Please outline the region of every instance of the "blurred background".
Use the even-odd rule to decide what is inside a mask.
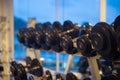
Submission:
[[[16,35],[19,29],[27,26],[27,21],[28,23],[29,18],[36,18],[37,22],[39,22],[43,23],[47,21],[50,21],[52,24],[56,19],[56,0],[13,0],[14,2],[13,9],[14,7],[14,27],[15,31],[14,36],[15,42],[14,40],[15,52],[15,59],[19,60],[20,59],[24,57],[26,57],[26,52],[25,47],[22,46],[18,41]],[[81,24],[85,22],[89,22],[93,24],[94,25],[101,20],[100,19],[99,17],[100,15],[100,0],[59,0],[58,9],[58,20],[62,23],[66,20],[70,20],[74,23],[78,23]],[[120,0],[105,0],[107,1],[106,12],[106,22],[110,24],[111,24],[116,17],[117,16],[120,14],[120,4],[119,6]],[[43,61],[43,66],[54,70],[56,66],[55,62],[56,58],[56,54],[52,52],[43,51],[39,52],[41,53],[40,56],[42,57]],[[60,56],[60,66],[61,70],[64,70],[66,66],[67,58],[68,60],[68,55],[62,54]],[[77,70],[78,68],[78,64],[80,57],[76,56],[74,58],[74,62],[72,68],[72,70]]]

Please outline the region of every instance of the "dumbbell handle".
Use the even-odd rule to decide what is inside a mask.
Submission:
[[[28,66],[25,66],[25,71],[28,73],[35,70],[39,69],[39,67],[38,66],[31,69],[28,69]]]
[[[69,30],[59,33],[58,35],[61,36],[68,34],[75,31],[75,30],[79,29],[78,26],[77,28],[73,28]],[[73,37],[73,36],[72,35],[72,37]]]

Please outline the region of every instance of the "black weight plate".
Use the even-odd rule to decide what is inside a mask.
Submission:
[[[23,44],[24,42],[25,44],[25,39],[23,38],[25,38],[24,35],[24,34],[27,30],[27,28],[21,28],[18,33],[17,36],[19,42]]]
[[[87,70],[87,69],[89,66],[88,62],[86,57],[81,57],[79,61],[79,65],[78,63],[79,69],[78,68],[79,72],[85,74]]]
[[[52,26],[52,29],[56,30],[58,32],[62,32],[63,30],[63,28],[60,22],[59,21],[55,21]]]
[[[72,73],[67,73],[66,78],[66,80],[78,80],[76,76]]]
[[[114,50],[113,46],[114,48],[113,42],[114,42],[112,38],[113,38],[113,36],[110,30],[110,27],[107,23],[103,22],[99,22],[101,23],[97,23],[93,28],[91,32],[92,33],[94,34],[95,32],[95,34],[98,33],[103,36],[104,42],[104,44],[102,45],[104,45],[102,50],[99,51],[99,54],[105,59],[113,60],[116,56],[117,55],[113,52]],[[98,43],[98,45],[100,44],[102,43]],[[90,40],[92,41],[95,39]]]
[[[74,26],[72,22],[73,21],[67,20],[63,23],[63,30],[66,31],[73,28]]]
[[[59,35],[58,34],[63,31],[62,25],[59,23],[61,22],[55,21],[52,26],[52,29],[51,29],[47,31],[48,35],[46,35],[46,44],[50,46],[56,46],[60,44]]]
[[[14,61],[12,61],[11,64],[10,69],[12,73],[13,76],[17,76],[16,75],[18,71],[17,70],[17,63]]]
[[[103,49],[104,47],[103,48],[104,45],[103,36],[102,36],[98,33],[92,33],[90,37],[92,41],[93,48],[98,51]],[[99,45],[98,46],[98,44],[99,44]]]
[[[29,80],[34,80],[33,76],[31,76],[30,75]]]
[[[60,43],[59,37],[58,33],[59,35],[59,33],[52,30],[50,30],[46,33],[48,33],[45,38],[46,38],[46,44],[50,46],[52,46],[56,45]]]
[[[77,46],[78,50],[82,53],[82,55],[89,57],[93,56],[93,54],[91,54],[92,50],[92,48],[90,40],[87,35],[85,35],[81,36],[80,38],[78,38],[77,42]]]
[[[37,31],[41,30],[42,26],[43,27],[41,23],[37,23],[35,24],[35,28]]]
[[[27,66],[27,67],[31,66],[32,60],[30,57],[26,57],[25,59]]]
[[[47,75],[46,80],[53,80],[51,72],[48,70],[46,70],[45,73]]]
[[[25,40],[25,46],[30,47],[30,48],[34,46],[32,45],[36,42],[34,42],[35,40],[34,39],[34,35],[35,29],[31,27],[27,29],[29,30],[24,34]]]
[[[120,54],[120,33],[117,33],[116,36],[117,45],[118,49],[117,49]]]
[[[22,80],[27,80],[27,74],[25,70],[25,68],[22,64],[18,64],[17,70],[18,68],[19,72],[19,75]]]
[[[64,79],[61,74],[57,74],[56,76],[56,80],[64,80]]]
[[[37,76],[39,77],[43,75],[43,68],[41,64],[38,60],[39,59],[33,59],[32,62],[32,68],[35,68],[35,70],[32,70],[32,73]]]
[[[35,40],[38,45],[40,45],[44,43],[45,43],[44,36],[44,34],[42,30],[38,30],[40,31],[36,31],[34,35],[35,36]]]
[[[117,16],[114,22],[114,29],[116,32],[119,28],[120,31],[120,15],[118,16]]]
[[[60,40],[60,44],[63,49],[63,50],[68,51],[73,49],[74,48],[72,40],[73,39],[69,36],[67,35],[63,35],[65,36],[62,36]]]

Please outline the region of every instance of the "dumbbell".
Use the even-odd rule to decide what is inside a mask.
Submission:
[[[29,48],[33,48],[37,49],[41,48],[39,47],[41,46],[36,43],[34,34],[36,30],[34,30],[36,29],[31,27],[29,28],[21,28],[18,33],[17,35],[19,42],[23,44],[25,46]]]
[[[33,61],[30,57],[26,57],[25,61],[26,59],[26,66],[22,66],[21,64],[17,64],[22,67],[19,67],[22,69],[26,68],[26,73],[29,73],[38,77],[45,78],[47,80],[52,80],[52,75],[50,71],[48,70],[45,71],[45,75],[44,76],[43,72],[44,74],[43,69],[40,63],[37,59],[33,59]],[[24,67],[25,68],[23,68],[23,67]]]
[[[29,80],[53,80],[51,72],[48,70],[46,70],[44,75],[40,77],[36,77],[32,75],[30,77],[29,75]]]
[[[36,43],[42,46],[41,47],[41,48],[47,50],[51,49],[49,48],[51,47],[47,44],[46,43],[46,35],[47,35],[49,30],[51,30],[52,26],[52,24],[50,22],[46,22],[42,24],[36,24],[35,29],[37,30],[34,36],[35,36]]]
[[[102,60],[98,60],[98,66],[100,71],[102,71],[102,76],[107,76],[112,74],[113,69],[113,65],[112,61],[109,61],[101,59]]]
[[[84,24],[83,24],[80,34],[80,36],[77,40],[77,45],[78,51],[80,51],[81,52],[83,56],[89,57],[97,55],[95,54],[97,53],[93,50],[91,41],[90,36],[91,31],[92,29],[92,25],[90,23],[86,23]]]
[[[76,32],[77,34],[77,30],[76,27],[74,27],[73,23],[69,20],[68,20],[64,22],[63,27],[59,24],[61,23],[57,23],[57,24],[55,23],[52,25],[57,27],[58,26],[59,26],[63,28],[63,29],[60,30],[60,31],[53,28],[50,32],[49,30],[49,34],[46,36],[46,40],[47,44],[52,46],[53,50],[57,51],[58,52],[62,51],[62,49],[60,45],[60,40],[63,35],[69,35],[73,37],[77,36],[77,35]],[[75,36],[74,34],[75,34],[76,34]],[[55,25],[55,24],[56,24],[57,25]]]
[[[18,39],[18,41],[22,44],[26,43],[25,42],[25,38],[23,34],[26,32],[27,32],[27,28],[21,28],[18,33],[17,35]]]
[[[78,73],[67,73],[66,76],[66,80],[92,80],[88,77],[90,76],[82,76],[82,74]]]
[[[100,80],[120,80],[120,79],[116,74],[112,74],[112,75],[102,77],[102,79]]]
[[[59,39],[56,35],[58,34],[56,33],[59,33],[63,31],[63,27],[59,21],[55,21],[52,25],[52,29],[51,29],[46,32],[49,33],[45,35],[46,39],[46,45],[47,43],[50,47],[51,46],[52,49],[57,52],[62,51],[62,49],[60,45],[59,44]]]
[[[78,64],[79,67],[78,72],[83,73],[81,74],[86,74],[87,73],[87,69],[89,66],[88,62],[86,57],[82,56],[81,56],[79,61]]]
[[[12,63],[11,61],[10,71],[11,69],[12,75],[13,76],[15,80],[27,80],[27,75],[25,71],[24,70],[23,68],[22,72],[18,65],[14,60]]]
[[[19,42],[23,44],[27,47],[29,48],[33,48],[37,49],[42,48],[46,50],[50,49],[50,48],[45,42],[45,38],[44,33],[48,30],[50,30],[47,28],[50,28],[51,24],[50,22],[47,22],[43,24],[39,23],[38,22],[35,26],[35,28],[30,27],[28,28],[24,28],[20,29],[17,35]]]
[[[16,61],[11,62],[11,68],[10,66],[11,70],[11,71],[14,77],[16,78],[17,77],[18,78],[22,76],[23,78],[24,76],[23,80],[25,77],[25,80],[26,80],[27,73],[29,73],[39,77],[42,76],[43,76],[43,69],[41,65],[37,59],[33,59],[30,65],[28,66],[23,66],[20,62],[19,64],[15,62]]]
[[[119,53],[117,51],[117,45],[115,37],[115,32],[113,28],[108,24],[104,22],[100,22],[98,23],[92,28],[91,35],[91,42],[93,46],[94,50],[98,52],[98,55],[99,53],[102,57],[103,58],[107,60],[113,60],[118,59],[119,55]]]
[[[63,76],[62,75],[58,73],[57,75],[56,73],[56,80],[64,80]]]
[[[120,42],[119,44],[120,38],[120,15],[118,16],[117,16],[113,23],[115,25],[113,25],[116,35],[117,46],[117,50],[119,53],[119,57],[120,55]]]
[[[65,35],[62,35],[60,40],[60,44],[64,51],[65,51],[69,54],[74,54],[78,51],[77,50],[76,46],[77,48],[76,43],[77,37],[79,37],[80,30],[80,26],[77,24],[75,25],[74,25],[73,29],[72,29],[68,31],[72,31],[71,32]]]

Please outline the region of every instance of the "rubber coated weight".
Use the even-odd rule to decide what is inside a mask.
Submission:
[[[77,46],[78,50],[82,53],[83,56],[92,57],[90,56],[95,56],[97,54],[93,51],[92,47],[91,42],[88,35],[85,35],[81,36],[81,37],[77,39]]]
[[[61,37],[60,42],[61,47],[69,54],[75,54],[77,52],[77,48],[74,47],[74,42],[72,40],[71,36],[67,35],[63,35],[65,36]]]
[[[119,28],[120,31],[120,15],[118,16],[117,16],[113,24],[114,24],[114,29],[116,32]]]
[[[30,73],[39,77],[43,75],[43,68],[39,61],[37,60],[39,59],[33,59],[32,62],[31,66],[32,64],[31,69],[29,67],[29,71]]]
[[[46,76],[46,80],[53,80],[51,72],[48,70],[46,70],[45,73],[47,77]]]
[[[30,61],[28,63],[30,64],[26,66],[25,67],[21,64],[16,63],[15,61],[11,62],[11,68],[10,66],[11,70],[12,74],[13,74],[14,78],[17,78],[14,80],[18,80],[19,77],[20,79],[21,80],[27,80],[26,77],[27,77],[27,73],[29,73],[38,77],[44,76],[43,75],[43,70],[42,66],[38,60],[37,59],[33,59],[30,63]],[[30,59],[28,56],[27,60],[31,60]]]
[[[27,80],[27,74],[23,65],[21,64],[16,65],[19,67],[17,67],[20,73],[20,75],[19,75],[22,80]]]
[[[34,35],[35,29],[31,27],[30,28],[29,27],[25,33],[24,32],[25,41],[24,45],[30,48],[34,47]]]
[[[46,41],[48,45],[52,46],[52,49],[56,51],[57,52],[63,51],[62,50],[62,49],[60,45],[60,40],[61,36],[65,35],[69,35],[73,38],[79,35],[79,33],[78,28],[75,27],[71,21],[67,20],[68,21],[65,21],[63,25],[63,30],[60,30],[60,31],[53,28],[51,28],[53,29],[48,31],[48,35],[46,37]],[[58,24],[58,23],[55,25],[56,24],[52,25],[57,27],[58,26],[60,27],[61,26],[62,27],[59,22],[59,24]],[[59,27],[59,29],[60,29],[60,28]]]
[[[12,74],[13,75],[15,80],[27,80],[27,78],[26,74],[18,64],[14,61],[12,62],[11,63],[11,67],[10,67]]]
[[[118,16],[117,16],[114,22],[114,29],[116,33],[116,37],[117,45],[117,50],[120,54],[120,41],[119,43],[120,39],[120,15]]]
[[[67,73],[66,78],[66,80],[78,80],[76,76],[72,73]]]
[[[60,44],[60,39],[59,41],[60,37],[58,36],[58,32],[59,33],[63,31],[63,28],[61,24],[59,24],[61,23],[57,21],[53,23],[52,27],[53,28],[48,31],[48,35],[46,37],[46,45],[47,43],[50,47],[51,45],[51,47],[54,51],[58,52],[62,51],[62,47],[61,49],[59,42]]]
[[[86,57],[81,57],[78,64],[79,68],[78,71],[81,73],[85,74],[87,70],[87,69],[89,66],[88,62]]]
[[[34,80],[33,76],[31,76],[30,75],[29,80]]]
[[[102,80],[120,80],[120,78],[118,76],[114,75],[108,75],[110,76],[106,76],[101,79]]]
[[[116,37],[117,45],[117,50],[120,54],[120,33],[117,33]]]
[[[67,20],[63,23],[63,30],[66,31],[73,28],[74,26],[75,25],[71,22],[73,21]]]
[[[56,30],[58,32],[62,32],[63,31],[63,27],[59,21],[55,21],[52,26],[52,29]]]
[[[46,36],[49,34],[47,33],[50,29],[51,31],[52,24],[49,22],[47,22],[41,25],[43,26],[41,30],[42,32],[40,36],[38,37],[40,38],[39,41],[40,39],[39,43],[41,44],[41,48],[47,50],[51,49],[50,48],[50,46],[46,44]],[[41,42],[40,43],[40,41],[41,41]]]
[[[27,67],[32,66],[31,63],[32,65],[32,59],[30,57],[26,57],[25,59]]]
[[[103,58],[108,60],[112,60],[116,58],[117,58],[118,54],[116,52],[116,45],[115,47],[116,44],[114,36],[115,36],[114,33],[108,24],[104,22],[99,22],[101,23],[97,23],[93,28],[91,32],[91,38],[92,44],[95,50],[98,50],[98,52]]]
[[[11,62],[10,70],[11,70],[13,76],[17,76],[17,64],[14,60],[13,62]]]
[[[56,76],[56,80],[64,80],[64,79],[61,74],[57,74]]]
[[[35,26],[36,31],[37,31],[41,30],[43,26],[42,25],[41,23],[36,23]]]
[[[24,42],[25,44],[25,39],[24,34],[27,30],[27,28],[21,28],[18,33],[17,36],[19,42],[23,44]]]

